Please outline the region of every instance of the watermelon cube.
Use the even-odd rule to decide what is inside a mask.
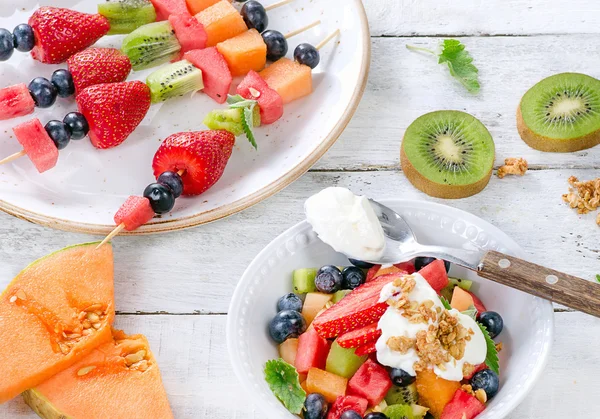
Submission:
[[[219,43],[236,36],[248,30],[248,29],[241,15],[229,1],[222,0],[196,14],[196,18],[203,24],[208,36],[207,43],[207,47],[215,46]]]
[[[19,84],[0,89],[0,120],[5,120],[27,115],[33,112],[35,108],[35,103],[30,93],[26,84]]]
[[[267,47],[259,32],[255,29],[251,29],[241,34],[217,44],[217,49],[224,57],[227,62],[233,76],[241,76],[246,75],[250,70],[259,71],[265,68],[266,62]]]
[[[221,0],[186,0],[189,12],[193,15],[195,15],[219,2]]]
[[[262,125],[272,124],[282,117],[284,111],[283,104],[283,100],[277,92],[269,87],[267,83],[262,79],[258,73],[254,71],[250,71],[247,75],[237,87],[237,93],[247,99],[252,99],[257,100],[260,109],[261,121]]]
[[[418,273],[424,277],[426,281],[430,284],[433,289],[440,293],[442,289],[448,285],[449,281],[444,262],[443,260],[438,259],[422,268]]]
[[[155,214],[148,199],[144,197],[134,196],[130,196],[115,214],[114,219],[116,225],[124,224],[127,231],[133,231],[151,220]]]
[[[339,396],[330,408],[327,419],[340,419],[343,413],[350,410],[354,411],[361,415],[364,415],[367,409],[368,405],[368,401],[363,398],[358,397],[354,396]]]
[[[200,49],[204,49],[206,45],[207,35],[202,24],[196,19],[188,14],[171,15],[168,19],[175,33],[175,35],[181,47],[181,54],[191,50]]]
[[[161,21],[168,20],[171,15],[181,15],[190,14],[187,7],[186,0],[150,0],[155,8],[156,14],[156,22]]]
[[[312,71],[310,67],[284,57],[272,64],[260,73],[261,77],[267,82],[268,86],[276,91],[282,97],[284,105],[312,93]]]
[[[225,102],[231,86],[233,78],[225,60],[215,47],[199,50],[190,51],[184,54],[184,58],[202,71],[204,87],[203,92],[220,104]]]
[[[325,369],[327,357],[328,356],[331,344],[325,339],[320,337],[313,327],[298,337],[298,347],[294,364],[298,372],[302,374],[307,373],[312,368]]]
[[[442,413],[440,419],[473,419],[485,410],[485,405],[478,400],[478,399],[462,390],[457,390],[452,399],[444,408]]]
[[[366,399],[371,407],[378,405],[383,399],[392,386],[391,380],[387,371],[384,367],[370,359],[363,364],[349,381],[347,390],[348,394],[358,396]]]
[[[42,173],[54,167],[57,162],[59,153],[57,148],[53,141],[47,133],[40,121],[38,118],[32,120],[16,126],[12,129],[16,138],[22,146],[25,152],[39,172]]]

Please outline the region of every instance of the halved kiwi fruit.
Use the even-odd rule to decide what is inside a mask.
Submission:
[[[493,140],[489,132],[481,122],[469,114],[458,111],[436,111],[417,118],[407,129],[402,142],[401,151],[401,166],[406,176],[414,186],[427,194],[435,197],[452,199],[468,197],[483,190],[491,177],[495,155],[495,148]]]
[[[172,26],[168,21],[161,21],[147,24],[139,27],[132,32],[123,39],[121,51],[129,57],[133,69],[137,71],[157,66],[170,61],[179,57],[181,48]]]
[[[571,152],[590,148],[600,143],[600,80],[583,74],[575,73],[562,73],[547,78],[534,85],[523,97],[517,112],[517,125],[520,136],[528,145],[538,150],[552,152]]]

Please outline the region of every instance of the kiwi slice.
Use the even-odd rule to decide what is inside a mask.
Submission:
[[[242,121],[244,114],[244,110],[241,108],[235,108],[231,109],[219,109],[211,111],[206,117],[203,122],[210,130],[218,130],[222,129],[230,132],[236,136],[239,136],[245,133]],[[255,127],[260,126],[261,121],[260,116],[260,111],[257,105],[253,110],[253,126]]]
[[[406,404],[397,404],[388,406],[383,413],[390,419],[415,419],[413,414],[413,410],[411,406]]]
[[[390,405],[401,404],[408,404],[406,405],[416,404],[418,401],[418,395],[416,386],[414,383],[405,387],[401,387],[393,385],[388,392],[385,397],[385,401]]]
[[[570,152],[582,150],[600,144],[600,80],[583,74],[573,73],[562,73],[547,78],[534,85],[523,97],[517,112],[517,125],[520,136],[529,146],[538,150],[550,152]]]
[[[122,52],[128,56],[135,71],[153,67],[173,60],[179,57],[181,48],[173,29],[172,25],[167,21],[151,23],[139,27],[124,38],[122,45]]]
[[[98,13],[107,18],[110,23],[109,35],[122,34],[128,34],[139,27],[156,21],[156,12],[152,3],[148,0],[106,0],[106,2],[98,4]]]
[[[441,198],[463,198],[476,194],[485,188],[491,176],[495,155],[495,148],[493,140],[489,132],[481,122],[469,114],[458,111],[436,111],[417,118],[407,129],[402,142],[401,151],[401,166],[406,176],[414,186],[429,195]]]
[[[472,286],[473,281],[463,279],[455,278],[449,278],[449,282],[447,286],[439,293],[444,297],[450,302],[452,299],[452,295],[455,287],[457,286],[469,292]]]
[[[293,287],[293,292],[297,294],[304,294],[316,291],[315,280],[317,272],[317,269],[313,268],[301,268],[293,271],[293,277],[292,281]]]
[[[183,95],[201,90],[204,86],[203,82],[202,71],[198,69],[187,60],[181,60],[153,72],[147,77],[146,84],[150,87],[152,103],[158,103],[174,97],[183,96]]]

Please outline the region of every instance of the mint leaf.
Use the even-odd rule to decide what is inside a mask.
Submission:
[[[453,39],[446,39],[441,43],[442,51],[438,54],[434,51],[424,48],[407,45],[408,50],[419,51],[439,56],[438,64],[447,64],[451,75],[455,78],[472,93],[478,93],[480,89],[480,84],[478,78],[478,70],[476,66],[472,64],[473,59],[465,47],[460,41]]]
[[[231,105],[235,104],[239,102],[241,102],[247,100],[240,95],[229,95],[228,93],[227,101],[226,99],[227,104]]]
[[[252,107],[247,107],[243,108],[243,112],[244,112],[242,120],[242,126],[245,134],[252,146],[256,149],[258,148],[254,135],[253,131],[254,125],[254,106],[250,106]]]
[[[440,296],[440,301],[441,299],[442,304],[446,310],[452,310],[452,308],[450,304],[447,299],[443,296]]]
[[[461,313],[470,317],[474,320],[476,320],[476,319],[478,312],[474,305],[470,305],[467,310],[466,310]]]
[[[600,274],[597,274],[596,277],[596,281],[600,283]]]
[[[267,361],[264,369],[265,379],[274,395],[278,398],[291,413],[300,414],[303,408],[306,397],[306,393],[300,385],[298,373],[294,367],[281,359]]]
[[[485,338],[487,350],[485,362],[489,369],[493,371],[499,375],[499,365],[498,352],[495,343],[490,336],[486,328],[480,322],[477,323],[483,334]]]

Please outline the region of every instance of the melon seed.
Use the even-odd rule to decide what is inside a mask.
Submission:
[[[94,323],[91,325],[95,328],[93,329],[99,329],[102,325],[101,323]]]
[[[100,317],[95,313],[91,312],[87,314],[87,319],[92,323],[96,323],[100,321]]]
[[[91,334],[92,332],[92,330],[88,328],[84,330],[83,329],[82,334],[83,336],[87,336]]]
[[[134,354],[130,354],[125,357],[126,365],[130,365],[134,364],[143,360],[146,354],[146,350],[140,350]]]
[[[14,295],[8,300],[12,303],[14,303],[17,299],[16,295]]]
[[[17,297],[22,300],[26,300],[28,298],[23,290],[19,290],[16,294]]]
[[[259,98],[261,95],[261,93],[257,90],[251,87],[250,86],[249,91],[254,98]]]
[[[87,374],[96,368],[96,366],[87,366],[89,367],[85,367],[79,370],[77,374],[79,376],[83,376]]]

